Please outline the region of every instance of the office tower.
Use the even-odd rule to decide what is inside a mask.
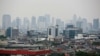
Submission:
[[[77,15],[75,13],[73,16],[72,24],[76,27],[77,17]]]
[[[31,23],[31,29],[36,30],[37,28],[36,21],[36,17],[32,16]]]
[[[8,27],[6,31],[6,37],[11,37],[13,35],[11,34],[12,28],[10,27]]]
[[[15,38],[19,36],[19,29],[15,28],[12,28],[11,34],[13,38]]]
[[[38,30],[41,31],[46,31],[46,30],[50,25],[50,16],[51,15],[47,14],[44,16],[39,16],[38,19],[38,24],[37,22],[38,26]]]
[[[30,25],[29,21],[27,17],[25,17],[23,23],[23,24],[26,29],[28,29]]]
[[[29,21],[27,17],[25,17],[23,21],[23,30],[22,28],[23,32],[24,34],[25,32],[25,35],[30,28],[30,24]]]
[[[79,17],[76,23],[76,27],[81,28],[82,28],[82,21],[81,17]]]
[[[62,33],[64,29],[64,22],[59,19],[56,19],[56,25],[60,26],[59,27],[59,32]]]
[[[94,30],[98,30],[99,28],[99,19],[97,18],[95,19],[93,19],[93,28]]]
[[[17,28],[16,25],[16,20],[14,20],[11,22],[11,26]]]
[[[43,16],[39,16],[38,21],[38,30],[41,31],[45,31],[46,29],[46,18]]]
[[[16,25],[17,29],[20,29],[21,27],[21,19],[18,17],[16,17]]]
[[[91,32],[93,27],[92,24],[93,23],[88,23],[87,26],[88,24],[87,29],[88,27],[88,32]]]
[[[53,17],[51,23],[51,26],[54,26],[55,25],[55,21]]]
[[[82,27],[83,33],[87,33],[88,31],[88,27],[87,29],[88,26],[87,21],[84,17],[82,20]]]
[[[64,25],[65,25],[63,20],[62,22],[61,20],[61,30],[64,30]]]
[[[74,28],[74,25],[72,24],[67,24],[65,29],[70,28]]]
[[[10,27],[11,27],[11,16],[9,14],[5,14],[4,16],[3,14],[2,23],[2,28],[5,30]]]
[[[59,34],[59,30],[58,27],[60,26],[56,25],[55,32],[55,33],[56,38]]]
[[[65,38],[74,38],[77,34],[82,33],[82,29],[80,28],[75,27],[72,25],[67,25],[67,26],[64,32]]]
[[[59,18],[57,19],[56,20],[56,26],[57,24],[60,28],[61,24],[61,19]]]
[[[60,19],[56,19],[56,25],[60,25],[61,24],[61,20]]]
[[[48,29],[48,37],[53,37],[54,38],[58,36],[59,36],[59,30],[58,25],[54,26],[50,26]]]
[[[16,28],[9,27],[8,29],[7,27],[6,33],[6,37],[10,37],[14,38],[19,36],[19,30]]]
[[[51,15],[47,14],[43,17],[47,18],[45,20],[46,23],[45,27],[48,28],[46,27],[50,26],[50,16]]]

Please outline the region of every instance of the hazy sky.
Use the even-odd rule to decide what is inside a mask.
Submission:
[[[49,14],[53,17],[57,18],[61,18],[63,20],[67,21],[71,19],[72,19],[72,18],[75,13],[78,17],[79,16],[83,18],[86,18],[91,21],[93,18],[100,18],[100,0],[0,0],[0,20],[2,23],[1,18],[2,20],[2,15],[5,14],[10,14],[13,20],[14,19],[17,17],[20,17],[21,19],[25,17],[28,17],[30,20],[31,16],[38,16],[42,15]],[[1,26],[1,22],[0,24]]]

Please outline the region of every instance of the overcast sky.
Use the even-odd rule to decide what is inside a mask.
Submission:
[[[49,14],[53,17],[57,18],[61,18],[62,20],[67,21],[71,19],[72,19],[73,15],[76,14],[76,15],[81,17],[83,18],[87,18],[88,21],[92,21],[93,18],[100,18],[100,0],[0,0],[0,20],[2,23],[1,18],[2,20],[2,15],[5,14],[10,14],[13,20],[14,19],[17,17],[20,17],[21,19],[25,17],[28,17],[30,20],[31,16],[37,16],[35,17],[42,15]],[[0,24],[1,26],[1,22]]]

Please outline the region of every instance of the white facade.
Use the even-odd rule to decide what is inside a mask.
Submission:
[[[59,31],[57,26],[55,27],[56,26],[52,26],[48,28],[48,40],[53,41],[54,41],[54,38],[57,38],[59,35]],[[57,37],[56,35],[57,33]]]

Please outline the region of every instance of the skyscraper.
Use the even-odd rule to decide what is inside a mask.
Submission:
[[[88,31],[88,24],[86,19],[84,17],[82,20],[82,27],[83,33],[87,33]]]
[[[2,23],[2,28],[5,30],[10,27],[11,27],[11,16],[9,14],[5,14],[4,16],[3,14]]]
[[[23,24],[26,29],[28,29],[30,25],[29,21],[27,17],[25,17],[23,23]]]
[[[21,20],[18,16],[16,19],[16,25],[17,29],[20,29],[21,25]]]
[[[56,25],[60,26],[59,27],[59,32],[62,33],[64,29],[64,22],[59,19],[56,19]]]
[[[56,19],[56,25],[60,25],[61,24],[61,20],[60,19]]]
[[[46,27],[50,26],[50,16],[51,15],[47,14],[43,17],[47,18],[45,20],[46,23],[45,27],[48,28]]]
[[[6,34],[5,32],[6,36],[7,37],[12,37],[12,27],[8,27],[6,30]]]
[[[76,23],[76,27],[81,28],[82,28],[82,21],[81,17],[79,17]]]
[[[59,30],[58,25],[54,26],[50,26],[48,29],[48,37],[51,36],[54,38],[58,36],[59,36]]]
[[[16,27],[17,29],[16,24],[16,20],[14,20],[11,22],[11,26],[15,28]]]
[[[76,28],[76,24],[77,20],[78,19],[76,14],[74,14],[73,17],[72,23]]]
[[[31,29],[36,30],[37,27],[36,22],[36,17],[32,16],[31,23]]]
[[[38,29],[39,31],[43,31],[47,29],[45,29],[46,27],[46,20],[45,16],[39,16],[38,21]]]
[[[92,23],[88,23],[87,26],[88,24],[88,32],[91,32],[92,30]]]
[[[51,23],[52,27],[53,26],[55,25],[55,21],[53,16]]]
[[[30,28],[30,23],[27,17],[25,17],[23,21],[23,33],[25,33],[25,35]]]
[[[98,19],[93,19],[93,29],[95,30],[99,29],[99,19],[97,18]]]
[[[74,27],[74,25],[70,25],[72,24],[68,25],[67,26],[64,33],[65,34],[65,38],[74,38],[77,34],[81,34],[82,33],[82,29],[77,27]]]

